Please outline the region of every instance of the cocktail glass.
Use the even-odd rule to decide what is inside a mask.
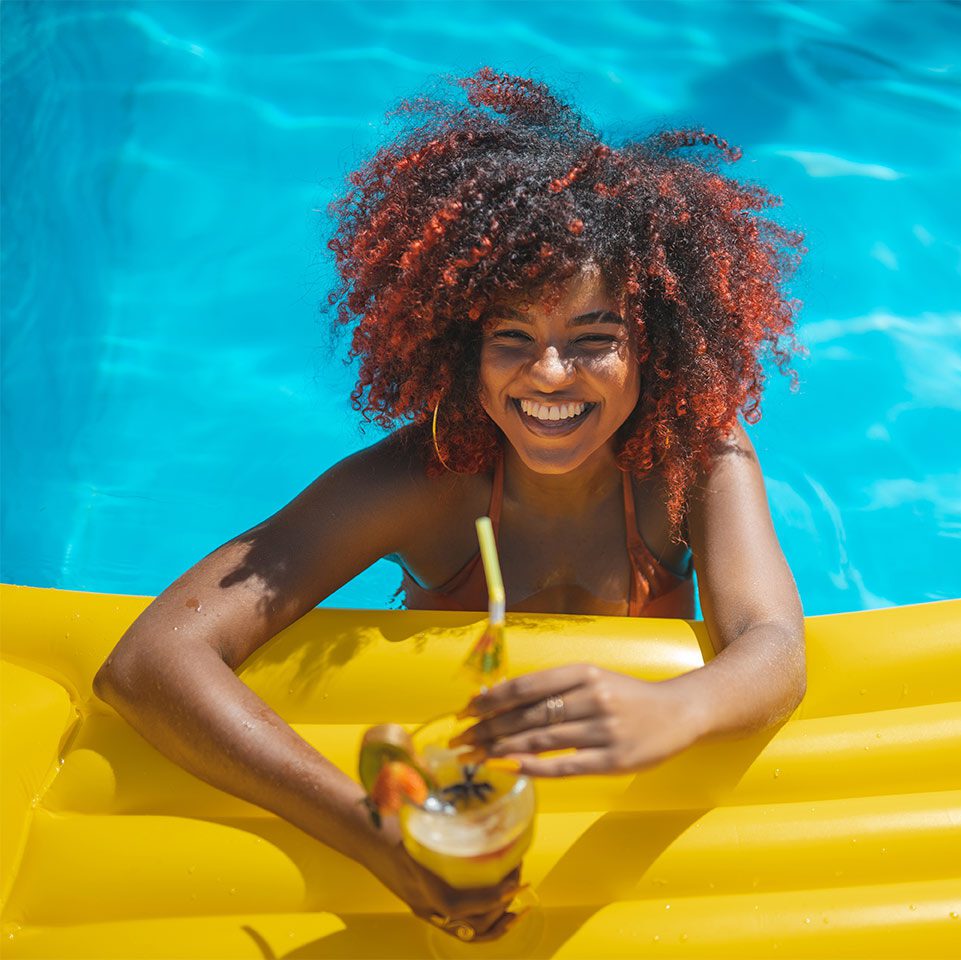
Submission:
[[[474,721],[460,721],[452,713],[428,722],[411,732],[412,740],[425,769],[437,786],[422,806],[406,805],[399,814],[404,846],[413,859],[457,889],[494,886],[520,865],[533,837],[536,802],[534,784],[529,777],[482,763],[464,763],[469,746],[449,747],[449,741]],[[467,947],[474,934],[471,926],[448,926],[452,932],[430,931],[430,946],[436,957],[471,955]],[[526,916],[497,942],[512,955],[527,951],[540,934],[541,918]],[[519,894],[507,909],[515,913],[532,913],[530,908],[537,905],[536,897],[529,889]],[[456,937],[464,942],[460,950]]]

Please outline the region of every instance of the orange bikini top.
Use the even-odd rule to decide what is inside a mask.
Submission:
[[[679,575],[655,559],[637,529],[633,488],[629,474],[625,472],[623,476],[623,492],[627,537],[627,550],[632,568],[628,616],[695,618],[694,585],[690,570],[685,576]],[[404,596],[404,606],[408,609],[423,609],[469,611],[485,611],[488,603],[486,582],[479,551],[464,567],[442,585],[431,589],[421,586],[404,567],[400,591]],[[498,534],[503,495],[503,456],[496,461],[488,513],[496,538]]]

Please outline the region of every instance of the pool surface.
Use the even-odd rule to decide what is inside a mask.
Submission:
[[[664,124],[702,124],[745,149],[733,171],[783,195],[782,221],[805,232],[810,252],[792,290],[804,301],[799,393],[775,376],[753,436],[765,471],[774,520],[808,614],[855,610],[961,596],[961,188],[958,159],[961,142],[961,6],[948,3],[337,3],[3,3],[3,581],[97,591],[154,594],[205,553],[280,507],[329,465],[382,435],[372,427],[362,434],[347,401],[352,373],[331,350],[318,307],[331,283],[324,208],[347,172],[381,142],[383,112],[440,73],[468,74],[482,64],[543,79],[571,96],[613,141]],[[399,581],[397,568],[383,561],[325,601],[326,606],[386,607]]]

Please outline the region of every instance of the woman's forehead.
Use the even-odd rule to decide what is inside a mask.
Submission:
[[[495,311],[510,315],[523,315],[543,313],[549,315],[556,311],[567,313],[572,310],[582,313],[595,309],[615,309],[617,300],[612,294],[600,268],[593,264],[586,265],[579,272],[568,278],[548,284],[538,289],[500,298],[495,303]]]

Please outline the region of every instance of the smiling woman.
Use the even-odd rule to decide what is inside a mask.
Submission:
[[[787,367],[795,306],[780,290],[801,249],[799,237],[756,215],[776,198],[718,173],[716,154],[679,156],[681,148],[711,146],[730,162],[739,153],[705,131],[673,131],[613,148],[540,83],[483,69],[459,82],[469,106],[424,97],[396,108],[411,127],[350,176],[351,187],[331,207],[340,286],[327,298],[340,324],[353,328],[352,351],[361,366],[352,401],[365,417],[395,430],[385,440],[334,465],[282,510],[203,559],[159,596],[129,629],[96,676],[97,691],[162,752],[216,786],[264,806],[366,866],[420,916],[460,919],[479,937],[497,937],[512,922],[505,906],[517,886],[516,874],[490,888],[455,892],[408,856],[396,833],[371,827],[361,787],[307,744],[233,673],[255,650],[381,557],[399,563],[409,608],[482,609],[486,600],[474,536],[474,518],[489,513],[497,537],[509,611],[693,618],[695,567],[707,631],[718,655],[701,669],[654,684],[580,661],[514,679],[469,706],[480,722],[465,735],[481,755],[502,756],[529,776],[639,771],[712,736],[751,731],[787,717],[806,689],[801,603],[772,527],[759,464],[739,418],[757,419],[765,349]]]
[[[605,288],[599,267],[591,263],[562,288],[562,297],[554,308],[535,305],[527,312],[494,308],[494,316],[485,329],[480,365],[480,402],[493,423],[502,431],[512,449],[528,468],[542,474],[564,474],[576,469],[608,443],[630,415],[638,401],[640,376],[635,345],[615,303]],[[539,442],[573,435],[577,437],[564,444]],[[612,454],[608,467],[614,466]]]

